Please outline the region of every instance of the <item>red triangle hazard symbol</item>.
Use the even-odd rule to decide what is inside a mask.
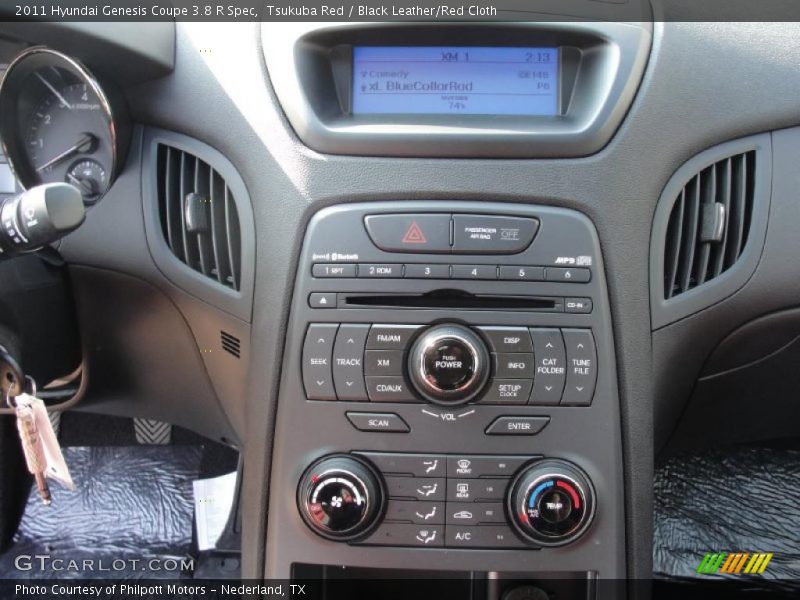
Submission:
[[[402,243],[411,244],[423,244],[427,242],[427,240],[419,225],[413,220],[407,231],[402,239]]]

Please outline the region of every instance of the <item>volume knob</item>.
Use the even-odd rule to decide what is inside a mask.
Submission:
[[[445,405],[456,405],[466,403],[478,395],[486,383],[490,372],[489,355],[481,338],[469,329],[459,325],[444,324],[432,327],[419,336],[412,347],[409,356],[409,376],[416,390],[426,399],[434,403]]]
[[[381,478],[368,463],[348,454],[326,456],[312,464],[301,477],[297,493],[298,505],[303,520],[317,534],[326,538],[341,541],[348,541],[366,534],[376,525],[383,510],[384,496]]]

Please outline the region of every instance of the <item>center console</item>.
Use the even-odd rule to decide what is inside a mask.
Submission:
[[[625,577],[623,485],[614,347],[602,256],[594,227],[584,215],[567,209],[495,202],[404,201],[349,204],[326,208],[311,218],[300,258],[291,311],[277,414],[269,504],[266,577],[289,578],[308,568],[378,569],[389,574],[447,572],[496,581],[552,577],[582,581]]]

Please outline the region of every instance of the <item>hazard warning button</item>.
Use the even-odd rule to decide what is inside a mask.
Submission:
[[[373,243],[382,250],[390,252],[417,253],[450,253],[450,227],[451,219],[449,214],[382,214],[365,216],[365,225],[368,233]]]

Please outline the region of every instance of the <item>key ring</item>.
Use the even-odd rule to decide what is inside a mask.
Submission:
[[[25,375],[25,381],[29,386],[30,391],[29,395],[36,397],[37,393],[37,386],[35,381],[32,377]],[[8,406],[13,409],[17,408],[16,400],[16,396],[12,396],[7,390],[5,396],[5,401]],[[24,392],[24,386],[23,388],[23,394]]]

